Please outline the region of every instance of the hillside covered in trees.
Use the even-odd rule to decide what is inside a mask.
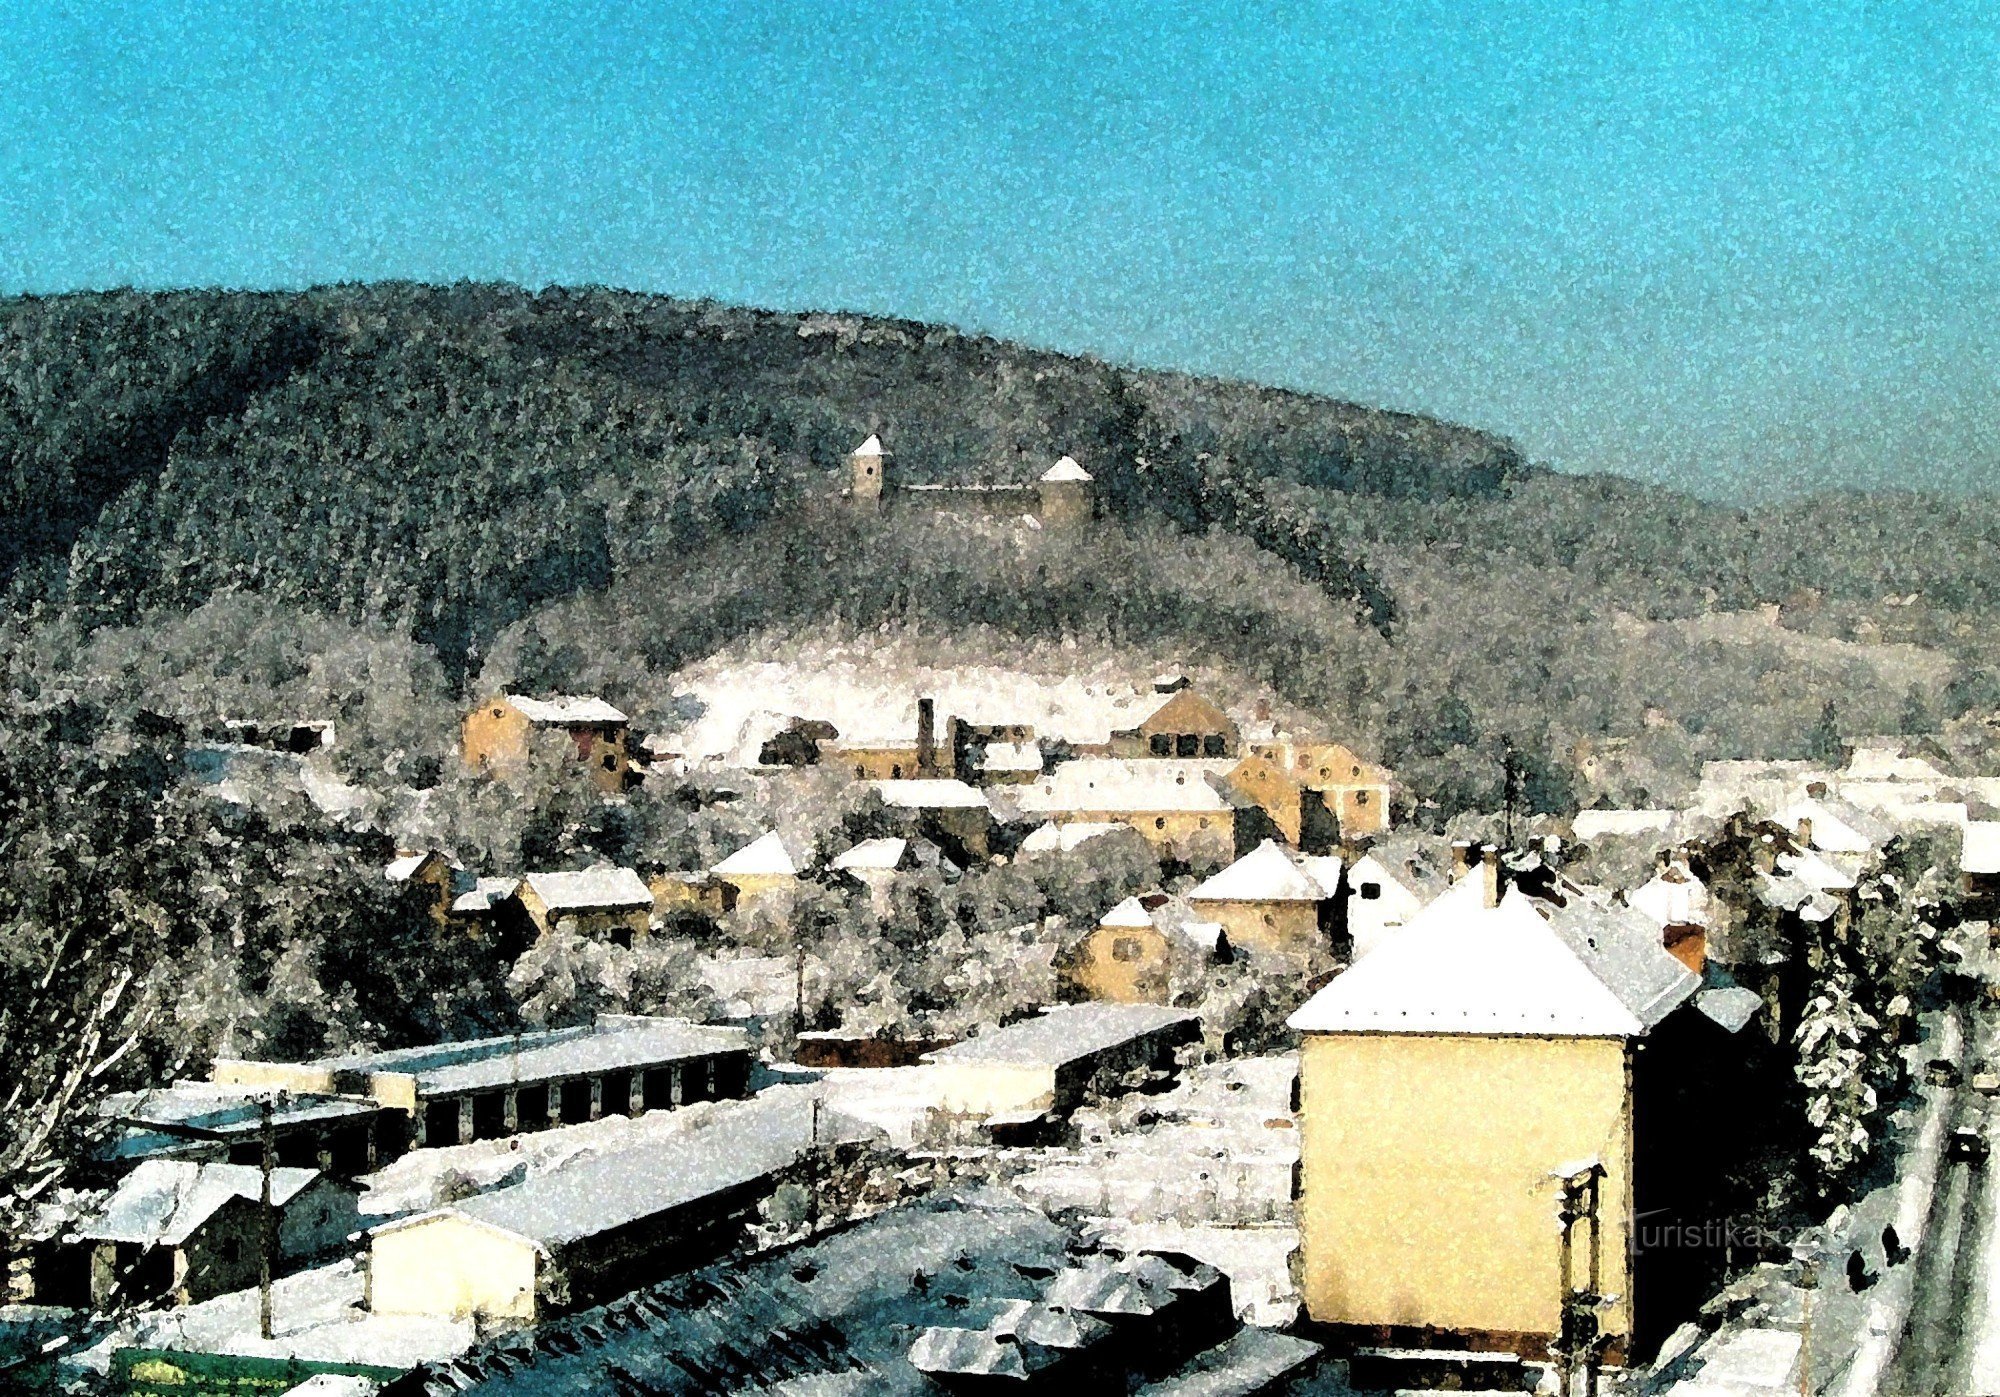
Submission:
[[[383,285],[284,293],[115,293],[5,302],[0,317],[0,566],[12,616],[4,648],[17,702],[88,681],[87,638],[106,626],[151,635],[215,597],[241,596],[306,630],[328,620],[413,642],[449,700],[485,681],[602,689],[637,713],[658,712],[678,667],[759,631],[867,633],[889,622],[950,638],[975,625],[1033,640],[1075,635],[1135,653],[1228,665],[1359,739],[1447,809],[1492,799],[1503,739],[1523,754],[1542,804],[1591,798],[1566,784],[1577,745],[1629,737],[1658,750],[1638,768],[1685,776],[1701,755],[1786,755],[1840,734],[1934,727],[1994,703],[2000,575],[1987,565],[2000,527],[1984,502],[1841,494],[1738,510],[1616,479],[1568,477],[1528,465],[1510,443],[1474,430],[1280,390],[1117,367],[906,322],[741,310],[610,291]],[[860,521],[836,508],[843,455],[868,431],[881,431],[909,481],[1031,480],[1057,454],[1075,455],[1099,480],[1108,515],[1096,530],[1019,549],[909,516]],[[1758,606],[1782,608],[1776,625],[1734,624]],[[199,675],[203,656],[162,661]]]

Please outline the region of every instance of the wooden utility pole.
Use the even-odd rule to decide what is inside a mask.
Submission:
[[[272,1183],[275,1149],[275,1133],[272,1098],[268,1094],[259,1101],[259,1121],[261,1168],[259,1274],[259,1320],[261,1337],[268,1340],[274,1337],[272,1288],[273,1254],[276,1233],[273,1218]]]

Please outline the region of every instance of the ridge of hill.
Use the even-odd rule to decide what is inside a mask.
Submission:
[[[324,618],[428,645],[458,689],[504,680],[553,689],[588,682],[656,703],[682,668],[741,639],[771,632],[864,637],[889,624],[949,637],[972,629],[1029,643],[1074,636],[1237,671],[1364,742],[1448,807],[1493,796],[1502,737],[1528,757],[1537,799],[1597,798],[1564,785],[1575,746],[1618,737],[1661,748],[1649,766],[1680,771],[1704,755],[1788,755],[1837,732],[1926,730],[2000,704],[2000,572],[1991,568],[2000,522],[1986,501],[1847,494],[1732,509],[1630,481],[1547,472],[1491,433],[1296,392],[1108,364],[901,320],[739,309],[608,290],[380,284],[283,293],[123,292],[0,301],[0,513],[18,522],[0,540],[18,682],[53,683],[47,631],[193,635],[170,624],[221,598],[251,597],[273,617]],[[840,504],[844,455],[868,432],[882,432],[910,482],[1026,481],[1067,453],[1098,479],[1098,526],[1031,537],[1004,523],[941,523],[910,511],[863,518]],[[1776,606],[1770,634],[1664,624]],[[1788,635],[1842,642],[1805,667]],[[1872,663],[1884,646],[1914,647],[1922,663]]]

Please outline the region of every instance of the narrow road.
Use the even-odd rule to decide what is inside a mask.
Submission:
[[[1989,1262],[1997,1253],[1995,1218],[2000,1216],[2000,1159],[1984,1164],[1946,1160],[1934,1195],[1922,1252],[1911,1262],[1917,1267],[1909,1319],[1881,1388],[1881,1397],[2000,1397],[2000,1316],[1992,1312],[1996,1302]],[[1990,1136],[1994,1103],[1970,1088],[1960,1091],[1948,1128],[1971,1128]],[[1994,1059],[1995,1031],[1992,1016],[1982,1008],[1974,1009],[1973,1047],[1967,1058],[1974,1069]]]

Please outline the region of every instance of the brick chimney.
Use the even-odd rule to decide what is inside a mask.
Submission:
[[[1456,840],[1451,844],[1451,870],[1454,881],[1462,877],[1470,871],[1472,844],[1466,840]]]
[[[919,777],[932,778],[937,774],[937,751],[934,698],[921,696],[917,699],[916,773]]]
[[[1484,906],[1489,909],[1497,908],[1500,898],[1500,876],[1499,849],[1493,844],[1484,844],[1480,851],[1482,897]]]

